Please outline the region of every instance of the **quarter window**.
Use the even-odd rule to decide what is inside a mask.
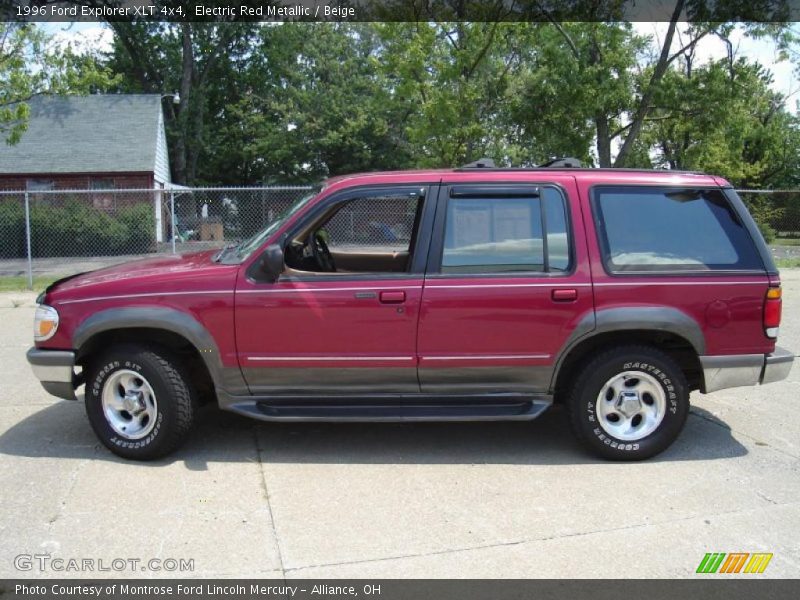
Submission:
[[[528,188],[530,192],[512,191],[505,195],[481,192],[478,188],[474,194],[468,191],[448,199],[441,269],[442,273],[484,273],[568,271],[570,262],[570,257],[564,201],[563,197],[555,188]]]
[[[595,192],[594,204],[607,268],[610,272],[666,271],[751,270],[763,268],[753,243],[744,225],[719,189],[702,189],[632,187],[599,187]]]

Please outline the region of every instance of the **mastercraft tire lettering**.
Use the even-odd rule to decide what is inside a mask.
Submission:
[[[619,460],[641,460],[659,453],[668,447],[680,433],[689,412],[689,392],[683,373],[674,360],[659,350],[645,346],[625,346],[606,351],[584,365],[570,391],[567,401],[571,426],[577,438],[593,453],[604,458]]]

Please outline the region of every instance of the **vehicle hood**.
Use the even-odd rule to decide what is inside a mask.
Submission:
[[[47,288],[45,294],[48,300],[99,293],[116,295],[146,291],[158,291],[179,290],[185,288],[187,283],[211,279],[213,274],[220,274],[238,266],[223,265],[213,262],[212,257],[219,250],[208,250],[199,252],[179,255],[160,255],[155,257],[127,262],[93,271],[67,277],[57,281]]]

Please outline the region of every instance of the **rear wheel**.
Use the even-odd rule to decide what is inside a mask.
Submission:
[[[578,439],[596,455],[613,460],[639,460],[651,457],[665,450],[677,437],[683,427],[689,411],[689,392],[684,374],[672,358],[657,349],[645,346],[625,346],[606,351],[584,365],[571,389],[567,403],[572,427]]]
[[[115,454],[129,459],[148,460],[161,457],[173,451],[184,441],[193,423],[195,408],[194,392],[182,372],[180,362],[164,349],[143,345],[124,345],[115,348],[93,362],[88,371],[85,396],[86,410],[91,424],[100,441]]]

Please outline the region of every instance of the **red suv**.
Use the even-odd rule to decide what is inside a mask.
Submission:
[[[566,160],[534,169],[496,169],[486,160],[460,169],[362,174],[331,179],[319,192],[302,199],[255,237],[223,250],[148,259],[63,279],[41,294],[35,320],[35,345],[27,356],[47,392],[74,400],[76,387],[85,383],[85,405],[91,425],[102,442],[118,456],[149,460],[174,450],[186,437],[199,404],[216,401],[225,410],[268,421],[317,421],[531,420],[555,403],[565,404],[576,436],[593,452],[607,459],[646,459],[668,447],[681,431],[689,411],[689,394],[777,381],[787,377],[794,355],[775,347],[781,312],[781,283],[766,244],[739,197],[725,180],[705,174],[632,170],[583,169]]]

